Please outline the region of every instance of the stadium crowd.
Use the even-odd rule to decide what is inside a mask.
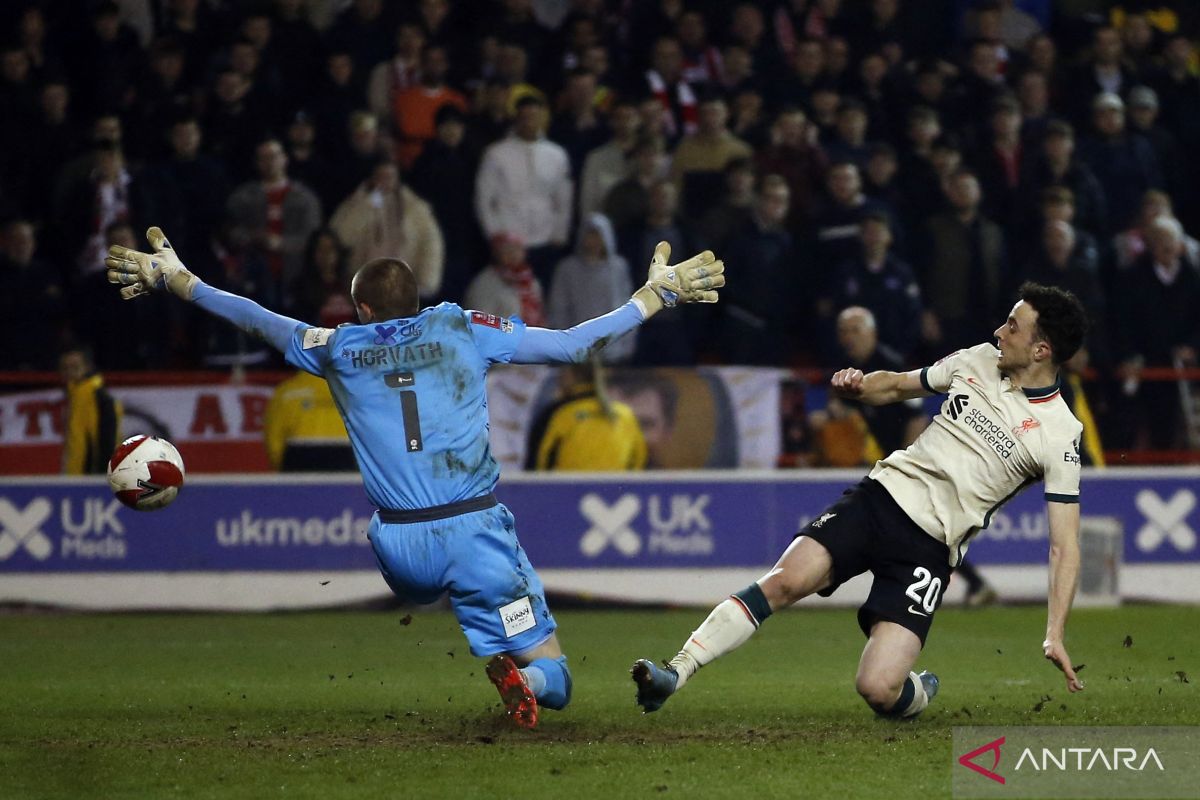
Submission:
[[[1094,367],[1114,446],[1133,442],[1132,409],[1140,410],[1158,447],[1178,443],[1180,406],[1175,385],[1138,381],[1144,366],[1195,365],[1200,339],[1200,215],[1200,74],[1193,38],[1200,30],[1200,11],[1186,1],[1045,0],[329,0],[87,0],[5,3],[0,58],[0,206],[4,320],[25,342],[0,353],[0,369],[49,369],[68,340],[90,344],[101,369],[272,363],[265,347],[178,303],[122,303],[104,282],[104,254],[111,243],[136,248],[147,225],[161,225],[192,270],[208,281],[310,322],[331,326],[354,319],[347,271],[375,255],[398,255],[414,266],[425,300],[449,300],[537,325],[567,326],[610,309],[640,281],[656,242],[666,239],[678,254],[711,247],[726,261],[729,285],[719,306],[659,317],[607,353],[609,360],[643,365],[736,364],[840,367],[839,312],[851,306],[870,310],[878,346],[892,363],[918,365],[989,338],[1025,278],[1078,292],[1094,317],[1087,345],[1071,369]]]

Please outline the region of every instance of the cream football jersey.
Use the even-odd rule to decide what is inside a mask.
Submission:
[[[1039,480],[1044,481],[1046,501],[1072,503],[1079,501],[1081,425],[1071,412],[1056,385],[1037,389],[1015,387],[997,368],[999,351],[988,343],[954,353],[920,372],[923,386],[930,392],[947,394],[939,414],[909,448],[895,452],[877,463],[869,476],[882,484],[915,523],[950,549],[950,564],[960,564],[972,535],[989,524],[993,512],[1022,489]]]

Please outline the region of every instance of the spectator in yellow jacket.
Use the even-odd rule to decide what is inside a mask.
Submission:
[[[112,397],[105,387],[103,377],[95,371],[92,354],[85,346],[69,348],[60,355],[59,370],[66,393],[62,470],[65,475],[106,474],[108,460],[121,438],[120,432],[123,409],[119,401]]]
[[[349,471],[357,469],[347,434],[327,384],[323,378],[302,371],[278,385],[265,411],[264,438],[270,462],[277,471]]]
[[[646,443],[636,416],[627,404],[608,399],[599,362],[595,359],[591,363],[572,366],[563,372],[565,384],[560,399],[542,412],[532,426],[525,469],[576,471],[617,471],[645,469],[647,461]]]

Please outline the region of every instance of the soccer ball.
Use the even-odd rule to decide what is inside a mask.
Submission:
[[[174,501],[184,481],[185,472],[182,459],[176,448],[168,441],[159,437],[136,435],[125,440],[115,450],[108,464],[108,478],[110,486],[118,500],[127,506],[139,511],[150,511],[164,508]]]

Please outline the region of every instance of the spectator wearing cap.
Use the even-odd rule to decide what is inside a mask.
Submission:
[[[546,326],[543,287],[527,260],[525,245],[518,235],[502,231],[490,237],[491,260],[488,266],[474,277],[467,289],[464,302],[468,308],[504,317],[518,317],[529,326]]]
[[[545,92],[529,78],[531,54],[526,47],[519,43],[502,39],[499,44],[495,64],[495,79],[507,88],[507,111],[511,114],[515,114],[519,103],[524,97],[533,97],[546,106],[547,100]]]
[[[635,104],[627,99],[619,99],[611,108],[608,114],[608,127],[611,134],[607,142],[589,152],[584,161],[579,193],[579,215],[581,219],[602,209],[605,198],[610,190],[628,175],[629,155],[637,141],[641,123]]]
[[[572,215],[573,193],[569,159],[564,148],[544,137],[545,105],[535,97],[529,95],[520,101],[510,136],[486,148],[475,183],[475,209],[483,231],[489,239],[499,233],[510,233],[520,238],[528,252],[528,257],[535,270],[547,277],[568,238]]]
[[[728,162],[736,158],[749,158],[754,154],[749,145],[728,131],[728,108],[723,98],[715,94],[706,97],[700,104],[697,131],[685,136],[676,150],[671,164],[670,175],[680,193],[684,217],[695,222],[717,201],[723,178],[721,174]]]
[[[1103,189],[1092,170],[1075,155],[1075,137],[1073,128],[1066,121],[1056,120],[1048,123],[1038,156],[1026,160],[1021,192],[1024,197],[1041,197],[1047,188],[1057,186],[1067,188],[1073,196],[1075,213],[1072,225],[1097,237],[1108,236],[1108,205]],[[1040,231],[1040,223],[1030,215],[1024,219],[1025,230],[1032,232]]]
[[[350,263],[361,265],[375,258],[391,257],[403,259],[413,269],[421,299],[432,299],[440,290],[444,263],[443,238],[430,206],[414,192],[402,183],[397,165],[389,160],[379,160],[366,180],[338,206],[329,221],[329,226],[350,251]]]
[[[445,265],[440,297],[451,302],[460,301],[468,283],[484,259],[483,241],[475,218],[472,200],[477,160],[465,141],[466,117],[456,105],[442,105],[435,116],[436,134],[434,139],[426,144],[407,176],[408,184],[429,203],[442,233]]]
[[[1191,207],[1194,203],[1195,191],[1191,188],[1190,169],[1178,139],[1162,125],[1159,119],[1159,104],[1158,97],[1154,90],[1146,86],[1136,86],[1129,92],[1128,115],[1129,131],[1134,134],[1139,134],[1149,142],[1154,152],[1168,193],[1182,207]]]
[[[1126,127],[1125,104],[1118,95],[1106,92],[1096,96],[1093,102],[1093,120],[1095,133],[1080,145],[1080,159],[1090,167],[1103,189],[1109,212],[1109,234],[1124,228],[1135,218],[1139,199],[1148,188],[1165,188],[1160,167],[1151,144],[1140,135],[1131,134]]]
[[[424,146],[436,135],[436,113],[444,106],[450,105],[465,111],[466,101],[462,94],[446,85],[445,80],[449,67],[446,51],[444,47],[433,45],[425,48],[421,56],[421,70],[417,85],[394,92],[393,105],[390,117],[394,136],[396,140],[396,157],[402,169],[408,169],[420,154]]]

